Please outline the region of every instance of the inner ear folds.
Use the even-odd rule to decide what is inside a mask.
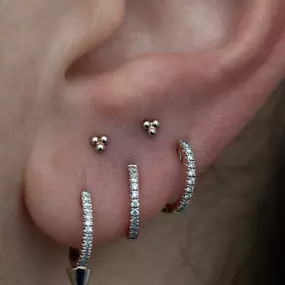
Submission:
[[[121,126],[129,126],[120,130],[120,135],[129,136],[137,133],[136,129],[144,118],[161,118],[168,137],[178,139],[182,137],[196,136],[201,147],[202,165],[208,165],[213,159],[234,137],[250,119],[269,95],[270,89],[280,78],[281,66],[269,66],[269,59],[275,55],[274,47],[284,40],[281,32],[284,27],[284,18],[282,13],[285,3],[280,0],[254,0],[249,3],[241,2],[239,12],[234,31],[229,37],[227,43],[220,47],[216,47],[206,52],[188,53],[148,53],[124,61],[120,66],[99,75],[91,77],[82,83],[71,85],[79,87],[75,92],[70,92],[69,100],[81,101],[85,112],[95,119],[101,121],[103,117],[105,124],[115,122]],[[260,88],[263,84],[267,84],[262,90]],[[266,81],[263,80],[266,73]]]

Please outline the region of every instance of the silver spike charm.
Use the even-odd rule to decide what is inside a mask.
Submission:
[[[90,258],[92,250],[93,238],[93,231],[94,233],[93,224],[93,215],[92,200],[91,193],[87,191],[83,191],[81,194],[81,203],[83,211],[83,233],[81,250],[71,247],[69,250],[69,257],[71,264],[72,268],[67,269],[67,273],[71,283],[71,285],[87,285],[90,279],[91,273],[93,271],[87,268]]]
[[[67,273],[69,278],[72,285],[87,285],[90,279],[92,272],[93,271],[84,267],[79,267],[75,268],[67,269]]]

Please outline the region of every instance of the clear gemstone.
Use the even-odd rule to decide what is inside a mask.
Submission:
[[[85,230],[86,233],[92,233],[93,231],[93,227],[91,226],[86,226],[84,230]]]
[[[130,181],[132,182],[130,183],[137,183],[138,179],[136,177],[132,177]]]
[[[134,216],[138,216],[139,214],[139,210],[138,209],[135,209],[131,210],[131,215]]]
[[[191,176],[195,176],[196,174],[195,175],[195,170],[192,169],[188,171],[188,175]]]
[[[134,208],[138,208],[140,204],[139,205],[139,201],[137,198],[135,201],[134,199],[131,203],[131,207]]]
[[[82,193],[82,197],[91,197],[91,194],[87,191],[83,191]]]
[[[131,185],[131,189],[134,190],[138,190],[139,186],[138,183],[132,183]]]
[[[129,239],[137,239],[138,235],[139,234],[134,233],[130,233],[129,235]]]
[[[131,196],[134,200],[135,199],[139,198],[139,192],[137,191],[133,191],[131,192]]]
[[[84,224],[87,226],[92,226],[93,224],[93,223],[92,219],[87,219],[85,222],[84,220]]]
[[[84,202],[90,201],[90,198],[85,196],[82,196],[81,200]]]
[[[131,228],[129,232],[131,234],[137,234],[138,233],[138,229],[135,229]]]
[[[130,175],[130,181],[133,182],[138,182],[138,174],[132,174],[134,175]]]
[[[185,194],[184,197],[185,200],[188,201],[191,199],[191,195],[189,194]]]
[[[187,149],[186,152],[187,156],[193,157],[193,155],[194,155],[192,150],[191,149]]]
[[[138,175],[138,171],[137,167],[129,167],[129,173],[131,177],[137,177]]]
[[[91,243],[93,239],[92,235],[88,234],[86,234],[83,239],[86,243],[87,245]]]
[[[131,224],[130,229],[132,231],[138,231],[139,229],[139,224]]]
[[[85,221],[86,220],[93,220],[92,213],[85,213],[83,217]]]
[[[194,169],[195,169],[195,162],[192,160],[191,160],[187,162],[187,167]]]
[[[84,201],[83,203],[83,207],[86,208],[91,208],[92,206],[92,204],[88,201]]]
[[[191,185],[190,186],[195,184],[195,178],[191,177],[189,179],[188,177],[187,184],[187,185]]]
[[[194,189],[194,187],[192,186],[187,186],[186,191],[188,194],[192,194]]]
[[[131,218],[131,224],[134,225],[139,225],[139,219],[135,218]]]
[[[176,210],[178,212],[182,211],[184,208],[181,204]]]

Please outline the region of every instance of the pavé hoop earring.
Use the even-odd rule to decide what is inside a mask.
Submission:
[[[187,141],[181,140],[179,144],[179,153],[180,159],[183,163],[186,171],[186,184],[184,190],[177,201],[175,203],[171,204],[167,204],[165,208],[164,207],[163,212],[170,213],[176,213],[180,212],[186,208],[190,201],[193,195],[196,182],[196,170],[194,154],[192,149],[190,145]]]
[[[67,269],[68,276],[70,280],[72,285],[87,285],[90,279],[91,273],[92,275],[92,270],[88,269],[87,267],[91,256],[93,240],[93,216],[92,199],[90,191],[83,191],[81,194],[81,204],[83,211],[83,229],[82,244],[81,251],[76,248],[69,248],[69,257],[71,264],[72,268]]]
[[[135,240],[137,239],[139,234],[140,218],[140,199],[139,201],[140,196],[139,175],[139,171],[137,165],[129,165],[128,168],[129,175],[130,203],[130,212],[129,216],[130,218],[128,231],[127,236],[129,240]]]

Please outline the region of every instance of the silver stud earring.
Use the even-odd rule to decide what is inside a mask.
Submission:
[[[177,201],[175,203],[166,205],[166,206],[163,210],[163,212],[170,213],[176,213],[180,212],[186,208],[190,201],[194,193],[195,186],[196,182],[196,170],[194,154],[192,149],[190,145],[187,141],[180,141],[179,147],[179,151],[180,159],[183,163],[186,171],[186,183],[184,190]]]
[[[128,168],[129,175],[130,201],[130,219],[129,223],[128,236],[127,236],[129,240],[135,240],[137,239],[139,234],[140,220],[140,196],[139,175],[139,171],[137,165],[129,165]]]
[[[94,233],[93,224],[93,213],[91,193],[87,191],[83,191],[81,194],[81,204],[83,211],[83,226],[82,243],[81,250],[74,248],[69,248],[69,257],[71,264],[72,268],[67,269],[67,273],[69,278],[72,285],[87,285],[90,279],[92,272],[93,271],[87,268],[91,256],[93,240],[93,231]]]
[[[91,146],[95,147],[96,151],[100,153],[104,152],[109,141],[109,138],[106,136],[93,136],[90,138],[90,142]]]
[[[159,127],[160,127],[160,122],[157,120],[150,121],[146,120],[142,122],[142,128],[147,131],[148,135],[152,137],[156,135]]]

